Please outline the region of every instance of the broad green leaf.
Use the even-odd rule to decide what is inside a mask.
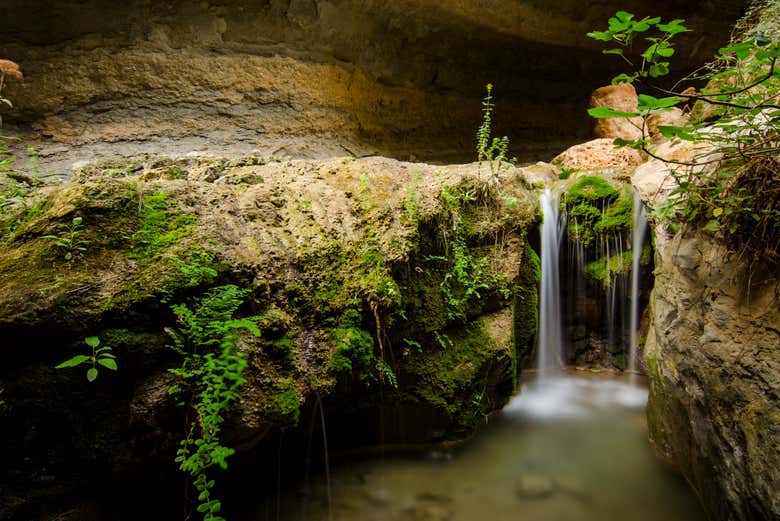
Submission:
[[[66,361],[56,366],[55,368],[59,369],[63,368],[72,367],[79,365],[85,362],[91,358],[85,355],[77,355]]]
[[[595,107],[588,109],[588,114],[592,117],[602,119],[610,118],[614,118],[635,117],[641,115],[637,112],[629,112],[617,111],[608,107],[601,106],[603,107]]]
[[[84,340],[87,345],[93,348],[96,348],[100,343],[99,337],[95,336],[90,336],[92,337],[86,337]]]
[[[98,375],[98,371],[95,367],[91,368],[87,371],[87,380],[90,382],[94,381],[97,377]]]
[[[660,125],[658,128],[659,132],[665,137],[669,139],[678,138],[687,141],[691,141],[695,140],[696,136],[690,132],[688,130],[686,127],[674,126],[669,126]]]
[[[649,67],[648,72],[651,77],[656,78],[669,74],[669,62],[660,62],[654,64]]]
[[[723,208],[718,207],[714,209],[712,213],[714,217],[718,217],[723,214]]]
[[[644,94],[640,94],[638,97],[638,110],[647,110],[672,107],[680,102],[685,100],[685,98],[676,96],[660,98],[656,98],[652,96]]]
[[[618,55],[622,55],[623,53],[623,49],[618,48],[615,48],[611,49],[603,50],[602,53],[608,55],[613,55],[611,54]]]
[[[722,48],[718,51],[720,55],[728,55],[732,54],[736,55],[738,59],[743,59],[750,55],[754,47],[753,42],[741,42],[739,43],[733,44]]]
[[[665,24],[658,24],[657,27],[660,30],[672,36],[676,35],[676,34],[690,31],[682,24],[686,21],[683,19],[675,19]]]
[[[612,39],[612,33],[608,31],[595,31],[587,33],[587,36],[591,38],[596,40],[608,42]]]
[[[100,364],[105,367],[115,371],[117,370],[117,366],[116,361],[110,358],[101,358],[96,361]]]
[[[82,217],[78,216],[80,217],[75,217],[72,219],[72,223],[74,226],[78,226],[82,224],[83,220]]]

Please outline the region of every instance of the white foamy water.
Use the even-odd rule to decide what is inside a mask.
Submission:
[[[566,376],[534,380],[523,385],[520,393],[504,408],[504,414],[511,416],[517,415],[531,419],[550,420],[572,418],[586,418],[607,410],[618,408],[634,409],[645,407],[648,395],[647,390],[624,381]]]

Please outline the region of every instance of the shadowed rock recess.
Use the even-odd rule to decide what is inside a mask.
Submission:
[[[39,167],[64,174],[76,160],[164,151],[168,154],[209,153],[228,158],[250,153],[308,158],[376,154],[403,159],[412,157],[429,162],[469,160],[486,82],[496,83],[498,134],[512,137],[512,153],[522,162],[549,158],[569,145],[588,138],[589,126],[584,110],[590,92],[611,76],[615,62],[602,57],[599,46],[584,34],[604,25],[606,18],[617,10],[687,19],[693,32],[681,46],[675,63],[686,72],[707,58],[722,41],[746,2],[662,0],[651,5],[635,0],[589,2],[409,0],[376,1],[338,0],[232,0],[204,2],[5,0],[0,7],[0,54],[21,63],[26,80],[5,90],[18,108],[6,118],[14,131],[37,149]]]

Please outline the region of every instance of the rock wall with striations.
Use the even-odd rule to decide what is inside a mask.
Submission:
[[[648,417],[651,437],[659,453],[677,466],[698,493],[710,519],[748,521],[780,519],[780,286],[777,269],[755,263],[751,272],[745,259],[729,250],[708,233],[691,231],[674,234],[657,225],[654,233],[655,259],[655,285],[650,301],[652,322],[646,343],[645,354],[650,382]],[[654,162],[639,168],[633,182],[646,199],[661,197],[669,188],[669,180],[657,175],[660,164]]]
[[[65,174],[76,160],[154,152],[178,155],[211,153],[221,157],[252,153],[309,158],[373,154],[430,161],[461,161],[473,158],[473,143],[486,82],[496,83],[497,133],[513,138],[512,154],[524,161],[547,158],[588,136],[589,124],[584,109],[590,92],[611,76],[617,63],[602,56],[600,46],[586,38],[586,32],[602,26],[617,9],[687,19],[693,30],[674,61],[687,71],[711,55],[746,2],[664,0],[651,7],[637,0],[588,2],[526,0],[473,2],[421,0],[289,0],[154,1],[64,0],[60,2],[8,0],[0,4],[0,55],[22,64],[25,81],[5,90],[17,107],[3,117],[12,124],[11,132],[24,138],[23,147],[35,146],[39,167]]]

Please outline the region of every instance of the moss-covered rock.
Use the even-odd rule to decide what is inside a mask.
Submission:
[[[242,340],[240,349],[248,363],[240,399],[226,421],[226,435],[231,445],[247,450],[274,430],[296,428],[302,409],[319,399],[327,399],[331,418],[352,417],[381,403],[417,408],[441,419],[428,441],[467,437],[483,417],[504,403],[515,388],[518,352],[526,354],[534,339],[538,261],[525,238],[536,216],[536,195],[527,190],[524,169],[507,167],[500,173],[501,184],[488,190],[477,165],[438,167],[382,159],[270,162],[249,157],[239,161],[143,158],[86,166],[67,184],[33,190],[18,208],[0,217],[0,328],[4,400],[13,407],[9,466],[50,457],[64,462],[75,456],[64,451],[46,452],[52,430],[21,428],[43,422],[53,402],[69,417],[59,425],[69,439],[83,415],[98,414],[97,425],[112,425],[103,458],[114,466],[147,461],[144,451],[157,435],[172,467],[174,442],[184,425],[172,399],[160,390],[173,385],[166,370],[181,364],[180,355],[170,348],[177,322],[174,304],[187,303],[216,285],[231,284],[248,291],[237,316],[252,319],[263,335]],[[100,402],[114,411],[106,417],[81,378],[63,369],[45,389],[32,392],[23,379],[31,367],[50,368],[73,355],[85,336],[97,334],[115,350],[119,371],[100,379]],[[69,240],[79,245],[66,260],[61,242]],[[118,418],[128,409],[142,411],[129,423]]]

